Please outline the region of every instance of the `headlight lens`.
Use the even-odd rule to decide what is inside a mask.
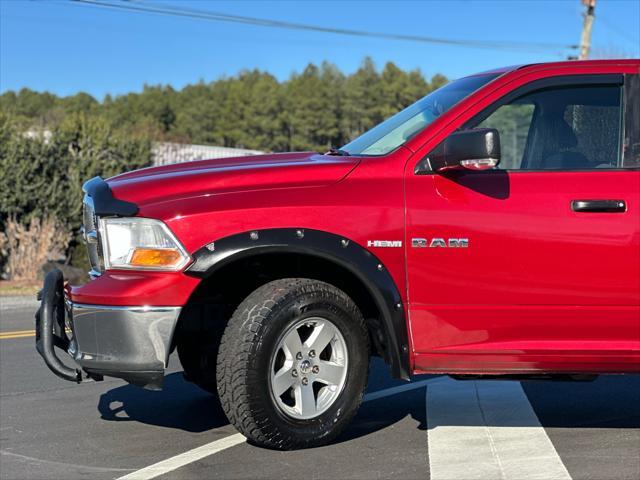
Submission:
[[[184,267],[190,258],[182,246],[165,224],[158,220],[134,217],[136,218],[109,218],[101,219],[101,232],[106,269],[140,269],[176,271]]]

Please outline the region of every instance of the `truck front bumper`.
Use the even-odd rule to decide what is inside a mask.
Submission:
[[[118,377],[136,385],[151,389],[161,389],[170,351],[173,334],[182,307],[113,306],[80,304],[65,299],[62,274],[58,269],[47,274],[41,294],[41,306],[36,315],[36,346],[48,367],[57,375],[67,380],[82,381],[83,374],[94,379],[100,379],[104,376]],[[59,360],[54,346],[64,351],[77,363],[78,368],[70,368]]]

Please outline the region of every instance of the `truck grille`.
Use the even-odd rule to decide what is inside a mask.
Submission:
[[[89,260],[91,265],[91,270],[88,274],[92,277],[97,277],[102,273],[104,264],[98,225],[98,220],[96,215],[92,198],[86,194],[83,201],[83,234],[85,242],[87,246]]]

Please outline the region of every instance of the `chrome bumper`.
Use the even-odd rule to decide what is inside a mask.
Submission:
[[[127,307],[79,304],[68,301],[63,306],[62,275],[58,271],[47,276],[42,294],[42,304],[36,315],[37,348],[49,368],[61,378],[74,381],[81,381],[80,368],[75,371],[65,366],[57,357],[53,346],[65,350],[89,377],[96,379],[106,376],[122,378],[133,384],[152,389],[161,389],[163,381],[165,368],[168,362],[173,334],[182,307]]]
[[[181,309],[180,307],[120,307],[79,304],[68,302],[67,307],[73,333],[73,338],[68,352],[85,371],[102,375],[119,377],[139,385],[151,388],[160,388],[169,356],[173,334]]]

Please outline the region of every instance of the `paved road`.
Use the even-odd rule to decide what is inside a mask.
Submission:
[[[389,379],[383,364],[373,361],[371,371],[369,395],[353,424],[332,446],[294,452],[275,452],[242,443],[168,472],[158,478],[406,478],[517,478],[640,479],[640,376],[605,376],[592,383],[518,382],[456,382],[444,377],[415,377],[427,383],[400,393],[392,388],[405,384]],[[117,380],[75,385],[58,379],[48,372],[33,348],[33,338],[0,339],[0,475],[1,479],[68,478],[117,478],[204,445],[220,445],[216,442],[235,434],[211,397],[184,381],[175,357],[163,392],[147,392]],[[30,329],[33,313],[30,306],[0,310],[0,332]]]

